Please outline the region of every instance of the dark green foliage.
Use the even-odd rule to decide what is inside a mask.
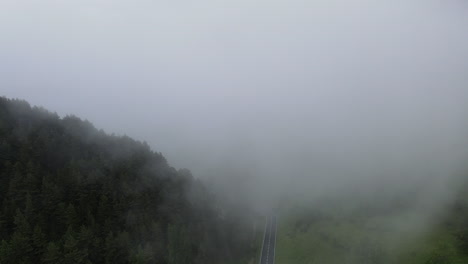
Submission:
[[[188,170],[178,171],[170,167],[162,155],[150,150],[147,144],[135,141],[129,138],[110,135],[94,128],[91,123],[72,116],[61,118],[41,108],[33,107],[23,101],[0,98],[0,263],[59,263],[63,264],[88,263],[152,263],[163,264],[220,263],[220,259],[229,260],[244,253],[243,238],[231,238],[229,234],[243,233],[232,222],[220,217],[213,199],[200,182],[194,179]]]
[[[62,253],[60,249],[54,242],[50,242],[47,247],[45,253],[41,259],[42,263],[51,263],[49,264],[56,263],[61,263]]]
[[[11,246],[7,241],[3,240],[2,240],[0,244],[0,263],[14,263],[14,261],[12,255],[13,255],[12,252],[13,251]]]
[[[451,217],[456,220],[450,225],[455,229],[454,233],[457,240],[459,249],[468,256],[468,199],[466,191],[466,186],[462,186],[463,196],[459,197],[453,208]]]
[[[46,242],[44,233],[42,231],[41,227],[38,225],[36,225],[34,229],[34,231],[32,235],[32,242],[34,253],[34,259],[40,259],[43,254],[44,254],[46,247]]]
[[[168,264],[180,264],[189,263],[191,254],[192,247],[192,243],[190,241],[190,237],[187,233],[185,229],[181,227],[173,225],[170,225],[169,228],[168,247],[169,255]]]

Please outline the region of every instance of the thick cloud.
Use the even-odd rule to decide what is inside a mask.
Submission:
[[[468,74],[468,6],[465,1],[407,0],[381,1],[361,0],[273,1],[259,0],[214,1],[109,1],[6,0],[0,3],[0,91],[5,96],[23,98],[64,115],[72,113],[88,119],[109,132],[124,133],[148,142],[155,149],[164,153],[175,167],[188,167],[197,175],[252,175],[268,190],[330,189],[376,181],[397,181],[423,177],[439,179],[461,172],[466,157]]]

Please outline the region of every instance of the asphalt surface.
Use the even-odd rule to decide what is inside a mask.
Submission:
[[[264,237],[262,245],[262,251],[261,253],[260,264],[274,264],[275,262],[275,248],[276,244],[277,222],[277,217],[275,216],[268,216],[267,219],[265,229]]]

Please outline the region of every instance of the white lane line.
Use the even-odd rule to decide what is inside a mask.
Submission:
[[[269,254],[271,243],[271,231],[272,223],[272,219],[270,219],[270,222],[268,234],[268,241],[267,245],[268,243],[267,252],[266,263],[264,264],[268,264],[269,263],[268,259],[269,261]]]
[[[274,240],[273,255],[273,260],[272,264],[276,263],[275,262],[275,252],[276,252],[275,250],[276,246],[277,230],[277,217],[275,214],[275,227]]]
[[[268,222],[268,217],[266,217],[266,221],[264,229],[264,236],[262,242],[262,246],[260,258],[259,263],[262,264],[263,252],[264,244],[267,233],[266,234]]]

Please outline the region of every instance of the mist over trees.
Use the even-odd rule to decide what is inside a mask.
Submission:
[[[216,197],[198,180],[193,178],[188,170],[177,170],[171,167],[161,153],[154,152],[146,144],[124,136],[109,135],[97,129],[89,122],[74,116],[67,116],[63,118],[42,108],[32,107],[25,101],[8,99],[0,97],[0,263],[148,263],[171,264],[204,263],[226,263],[250,254],[251,238],[246,230],[251,226],[243,225],[242,218],[229,217],[229,207],[219,211]]]
[[[0,263],[75,263],[244,264],[253,258],[264,215],[278,213],[277,264],[468,264],[468,200],[466,183],[468,173],[468,0],[214,0],[192,1],[124,0],[36,1],[0,0],[0,97],[0,125]]]

